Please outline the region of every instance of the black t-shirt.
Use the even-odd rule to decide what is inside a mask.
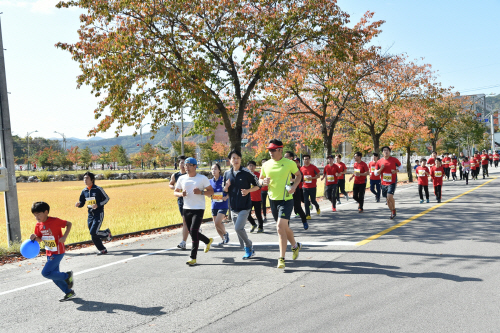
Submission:
[[[180,176],[186,175],[186,173],[184,173],[178,172],[174,174],[175,182],[177,183],[178,180]],[[183,202],[183,197],[178,197],[178,202]]]
[[[241,167],[238,171],[234,171],[233,168],[225,172],[224,177],[224,185],[228,179],[231,183],[228,189],[229,200],[231,209],[232,211],[237,212],[244,210],[249,210],[252,206],[251,198],[250,194],[242,197],[241,189],[249,189],[253,186],[259,186],[258,177],[245,167]]]

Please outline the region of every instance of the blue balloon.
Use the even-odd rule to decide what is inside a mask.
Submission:
[[[40,250],[40,246],[38,242],[29,239],[25,241],[21,244],[20,251],[21,253],[25,258],[30,259],[34,258],[39,254]]]

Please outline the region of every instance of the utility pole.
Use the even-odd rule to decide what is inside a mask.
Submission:
[[[151,123],[147,123],[145,124],[140,126],[140,130],[141,146],[141,151],[143,147],[142,136],[142,131],[143,127],[144,127],[149,124]],[[140,152],[141,154],[141,167],[143,171],[144,169],[144,163],[142,157],[142,152]]]
[[[30,160],[29,162],[30,155],[30,151],[29,138],[30,134],[37,132],[39,131],[36,130],[32,132],[28,132],[27,134],[27,138],[28,154],[28,172],[30,169]]]
[[[0,143],[1,165],[7,168],[8,186],[8,191],[4,192],[6,219],[7,240],[9,245],[15,242],[21,242],[21,232],[16,181],[15,174],[13,143],[10,120],[6,79],[5,61],[1,27],[1,19],[0,22]]]
[[[63,137],[63,147],[65,153],[66,151],[66,138],[64,134],[65,133],[60,133],[56,131],[53,132],[60,135]]]

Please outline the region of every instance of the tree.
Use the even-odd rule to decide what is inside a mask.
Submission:
[[[81,153],[78,146],[72,146],[71,148],[67,150],[67,159],[73,164],[71,165],[75,165],[79,162]]]
[[[195,142],[188,141],[184,141],[184,155],[188,157],[195,157],[196,159],[196,148],[197,146]],[[177,156],[181,155],[181,142],[179,141],[171,141],[171,143],[175,151]]]
[[[160,1],[156,2],[133,0],[101,1],[76,0],[58,3],[58,7],[77,7],[86,11],[80,18],[81,26],[78,32],[80,40],[75,44],[58,43],[56,47],[69,51],[75,61],[79,62],[82,71],[77,80],[78,88],[85,84],[92,86],[92,93],[102,97],[95,112],[96,118],[104,117],[90,133],[95,134],[109,129],[117,121],[116,135],[120,133],[123,126],[133,124],[138,128],[146,115],[151,114],[153,131],[165,124],[174,122],[180,115],[180,109],[186,101],[190,103],[192,116],[202,127],[215,125],[207,115],[216,114],[227,130],[232,148],[241,150],[242,126],[245,114],[252,115],[255,109],[254,99],[259,95],[264,84],[285,72],[293,49],[300,45],[308,43],[321,43],[327,40],[334,41],[340,53],[347,41],[345,34],[348,15],[341,11],[334,0],[313,1],[287,0],[268,1],[248,0],[223,1],[211,0],[188,2],[181,0]]]
[[[214,145],[214,141],[213,137],[203,143],[199,143],[198,145],[200,149],[200,160],[210,165],[212,164],[212,161],[219,159],[219,154],[215,151],[213,150],[212,146]]]
[[[147,162],[148,163],[148,167],[150,170],[151,166],[150,165],[154,158],[155,160],[157,153],[155,149],[151,144],[151,143],[148,142],[144,145],[143,145],[140,151],[143,157],[143,160]]]
[[[60,152],[55,150],[51,147],[47,147],[42,150],[37,152],[34,157],[34,159],[38,166],[51,168],[53,166],[57,156]]]
[[[130,160],[128,156],[125,148],[121,145],[118,146],[117,155],[117,161],[119,166],[127,166],[130,164]]]
[[[82,168],[87,169],[92,160],[92,153],[89,147],[86,147],[86,148],[82,150],[80,156],[79,160],[82,164]]]
[[[109,153],[104,145],[98,150],[99,152],[99,157],[98,161],[101,165],[101,169],[104,170],[104,165],[109,163],[110,162],[109,157]]]
[[[217,155],[219,160],[220,159],[225,159],[227,155],[228,155],[230,151],[230,147],[226,144],[221,142],[217,142],[212,144],[212,149]]]

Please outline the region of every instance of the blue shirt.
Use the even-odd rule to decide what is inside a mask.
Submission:
[[[215,178],[210,179],[210,183],[215,193],[220,192],[218,193],[223,193],[224,198],[228,194],[223,192],[223,184],[224,180],[222,176],[219,176],[219,178],[216,182]],[[224,209],[228,209],[228,201],[216,202],[212,199],[211,205],[211,209],[215,209],[219,210]]]

